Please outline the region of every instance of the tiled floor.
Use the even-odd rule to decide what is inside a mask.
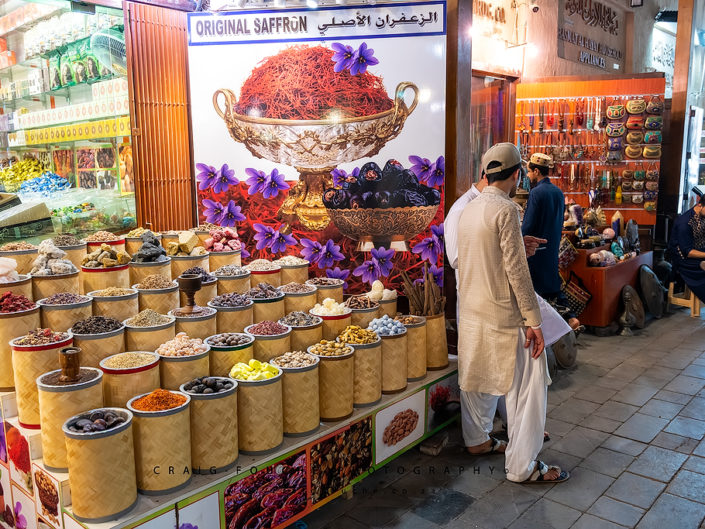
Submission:
[[[513,529],[593,529],[631,527],[642,529],[674,527],[681,529],[705,528],[705,337],[705,322],[681,312],[650,323],[633,337],[600,337],[582,335],[577,368],[561,372],[549,390],[547,428],[551,436],[541,455],[542,460],[559,464],[573,472],[571,480],[561,485],[524,486],[508,482],[503,477],[503,456],[472,458],[462,452],[459,427],[451,427],[449,446],[437,457],[424,456],[415,448],[358,484],[351,499],[338,498],[301,521],[296,527],[343,529],[384,528]]]

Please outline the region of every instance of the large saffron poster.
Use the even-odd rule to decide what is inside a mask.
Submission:
[[[195,167],[199,221],[236,227],[250,258],[276,259],[285,255],[298,255],[311,261],[311,274],[345,279],[348,293],[364,293],[375,280],[402,293],[400,272],[407,271],[413,279],[420,279],[425,265],[438,283],[442,284],[446,50],[446,14],[444,1],[365,6],[188,14],[189,61]]]

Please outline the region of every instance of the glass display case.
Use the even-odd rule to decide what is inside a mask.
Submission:
[[[96,230],[124,231],[135,225],[135,205],[123,15],[122,11],[98,6],[90,8],[91,13],[73,11],[71,2],[57,1],[37,3],[20,0],[0,0],[0,181],[0,244],[19,239],[40,239],[60,233],[72,233],[79,237]]]

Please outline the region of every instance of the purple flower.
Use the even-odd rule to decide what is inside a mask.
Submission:
[[[418,243],[412,248],[412,252],[416,254],[421,254],[421,258],[432,263],[437,263],[442,251],[440,243],[437,237],[432,236],[424,239],[419,243]]]
[[[221,220],[221,225],[227,227],[231,227],[235,226],[236,222],[244,221],[246,218],[241,212],[241,207],[232,200],[230,200],[227,207],[223,213]]]
[[[364,261],[362,265],[358,266],[353,272],[353,276],[361,276],[363,282],[372,283],[380,277],[381,271],[377,263],[374,259]]]
[[[203,213],[205,216],[206,223],[207,222],[215,224],[220,225],[221,222],[225,213],[225,206],[218,202],[207,199],[203,199],[202,204],[204,207]]]
[[[445,175],[445,164],[444,157],[441,155],[433,165],[431,172],[427,180],[426,184],[432,187],[436,187],[442,185]]]
[[[278,232],[271,227],[264,225],[260,223],[254,223],[253,225],[255,232],[254,238],[257,242],[256,247],[257,250],[261,250],[266,248],[271,247]]]
[[[272,198],[278,195],[280,190],[284,190],[289,188],[285,181],[284,175],[279,173],[277,169],[273,169],[268,177],[263,190],[263,194],[264,198]]]
[[[18,529],[27,529],[27,520],[25,516],[21,514],[22,506],[21,502],[16,502],[15,507],[14,513],[15,521],[15,527]]]
[[[440,268],[435,265],[432,265],[429,270],[429,272],[432,276],[435,282],[439,287],[443,287],[443,269],[441,266]]]
[[[441,223],[437,225],[432,225],[431,228],[432,236],[434,236],[438,239],[441,246],[442,248],[444,245],[444,225],[445,224]]]
[[[372,260],[376,261],[380,269],[382,275],[386,277],[390,274],[394,266],[392,260],[391,260],[395,253],[393,249],[386,250],[383,246],[378,249],[371,249]]]
[[[336,63],[334,67],[334,72],[338,73],[346,69],[350,69],[353,65],[355,54],[355,52],[352,47],[338,43],[334,43],[330,46],[335,52],[331,59]]]
[[[244,246],[241,246],[241,258],[243,259],[247,259],[249,256],[250,258],[250,253],[246,250]]]
[[[317,241],[311,240],[307,238],[304,238],[300,241],[302,245],[301,255],[312,264],[318,263],[321,258],[323,250],[323,246]]]
[[[344,281],[343,286],[344,290],[348,288],[348,284],[346,280],[350,274],[350,270],[342,270],[338,267],[331,269],[330,268],[325,271],[327,277],[331,278],[340,279]]]
[[[340,246],[335,244],[333,240],[330,238],[322,248],[318,263],[318,268],[322,269],[330,267],[336,262],[345,259],[344,255],[340,251]]]
[[[197,525],[193,525],[189,523],[184,523],[180,525],[178,529],[198,529],[198,527]]]
[[[219,173],[214,180],[213,186],[213,190],[216,194],[227,191],[230,185],[238,185],[239,181],[234,175],[235,173],[234,169],[229,169],[228,165],[224,164],[220,170]]]
[[[254,195],[254,194],[263,192],[268,180],[267,176],[263,171],[259,171],[253,168],[247,168],[245,171],[249,178],[245,180],[249,187],[248,192],[249,195]]]
[[[371,48],[368,49],[367,45],[364,41],[355,52],[353,59],[353,63],[350,69],[352,75],[364,74],[366,72],[368,65],[374,65],[379,63],[379,60],[373,56],[374,50]]]
[[[296,239],[291,235],[284,234],[278,230],[275,231],[273,240],[271,244],[271,252],[275,254],[280,253],[286,251],[287,246],[295,246],[297,243]]]
[[[335,169],[331,172],[333,184],[334,187],[341,187],[347,176],[348,176],[345,170],[339,169]]]
[[[207,189],[213,186],[216,180],[219,176],[219,171],[217,171],[215,167],[200,163],[199,162],[196,166],[198,173],[196,177],[199,182],[198,189],[202,191]]]
[[[413,155],[408,157],[409,162],[413,164],[410,169],[417,177],[421,182],[425,183],[428,179],[433,169],[433,165],[429,159]]]

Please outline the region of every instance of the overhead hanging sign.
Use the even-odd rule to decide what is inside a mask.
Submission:
[[[558,14],[558,56],[579,63],[608,72],[624,72],[626,41],[625,23],[626,11],[606,2],[595,0],[560,0]]]
[[[376,279],[388,289],[403,291],[403,271],[413,280],[422,278],[425,265],[434,281],[442,286],[443,250],[443,204],[445,163],[446,3],[437,1],[335,7],[250,10],[188,14],[190,94],[199,221],[237,228],[243,247],[243,258],[273,260],[288,254],[302,257],[310,262],[309,275],[344,279],[348,294],[367,292]]]

